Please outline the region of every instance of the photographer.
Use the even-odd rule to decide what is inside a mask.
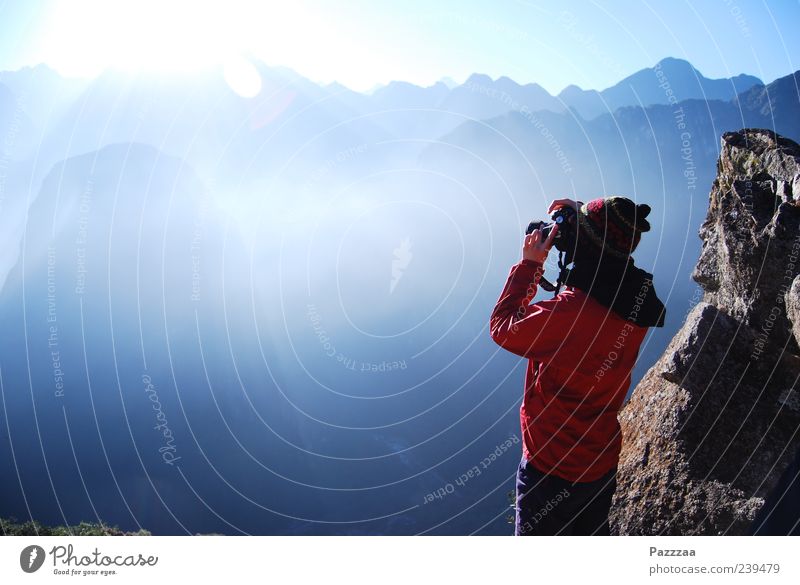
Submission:
[[[559,222],[534,228],[532,223],[524,241],[521,261],[513,267],[489,321],[492,339],[505,349],[528,359],[524,394],[520,413],[524,449],[516,480],[516,535],[577,534],[609,534],[608,514],[616,484],[616,472],[622,440],[617,416],[630,385],[631,373],[648,326],[663,326],[665,310],[652,285],[652,275],[634,266],[631,256],[642,234],[651,228],[646,218],[651,208],[622,197],[607,197],[584,204],[567,199],[553,200],[548,211]],[[560,263],[559,285],[553,298],[530,304],[542,279],[545,261],[553,244],[567,259]]]

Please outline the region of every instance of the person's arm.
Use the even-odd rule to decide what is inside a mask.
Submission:
[[[512,267],[503,290],[490,317],[490,331],[492,339],[503,348],[524,357],[530,357],[536,337],[530,318],[521,329],[520,324],[536,310],[529,304],[536,294],[539,279],[543,273],[543,264],[532,260],[524,259]]]
[[[555,331],[558,327],[552,328],[552,321],[558,301],[544,301],[530,305],[537,291],[539,280],[544,270],[543,265],[557,231],[555,225],[546,241],[541,241],[541,229],[536,230],[525,238],[523,249],[523,258],[519,263],[512,267],[505,286],[490,317],[490,331],[492,339],[500,346],[518,355],[533,359],[541,359],[555,351],[561,338],[557,331],[555,335],[550,335],[545,325]]]

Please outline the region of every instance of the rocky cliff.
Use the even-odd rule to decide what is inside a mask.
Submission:
[[[624,441],[618,474],[618,487],[611,513],[612,530],[619,534],[743,534],[800,445],[800,350],[800,184],[800,145],[766,130],[749,129],[723,134],[716,178],[711,190],[707,217],[699,232],[704,246],[692,277],[704,290],[702,301],[695,305],[661,358],[639,383],[620,415]]]

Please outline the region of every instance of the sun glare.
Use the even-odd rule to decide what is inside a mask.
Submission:
[[[243,0],[208,1],[168,0],[54,0],[46,15],[37,51],[37,60],[48,63],[65,76],[94,77],[108,68],[130,71],[188,71],[223,65],[225,78],[232,90],[245,97],[257,95],[261,87],[258,72],[244,56],[255,58],[269,65],[285,65],[316,82],[327,83],[335,80],[360,90],[374,86],[376,76],[385,77],[393,67],[393,57],[378,51],[365,51],[361,39],[355,34],[341,32],[337,18],[346,18],[332,4],[322,9],[302,0],[251,2]]]
[[[233,91],[242,97],[247,98],[252,98],[259,94],[262,84],[262,80],[255,66],[249,61],[241,57],[235,56],[227,60],[224,65],[224,77],[226,82]]]
[[[275,48],[271,40],[293,34],[292,26],[302,26],[303,14],[299,5],[293,1],[288,9],[283,2],[256,3],[233,0],[213,2],[178,0],[55,0],[47,14],[40,52],[45,60],[64,73],[79,76],[93,76],[108,67],[131,70],[188,70],[225,63],[236,55],[263,53],[263,47]]]

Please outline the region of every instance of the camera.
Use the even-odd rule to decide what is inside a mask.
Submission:
[[[541,227],[543,240],[547,238],[554,225],[558,225],[558,231],[553,241],[553,246],[557,249],[561,251],[567,252],[576,230],[577,213],[573,207],[567,205],[559,208],[552,213],[550,222],[540,221],[534,221],[530,222],[525,232],[526,236],[530,234],[535,230]]]

